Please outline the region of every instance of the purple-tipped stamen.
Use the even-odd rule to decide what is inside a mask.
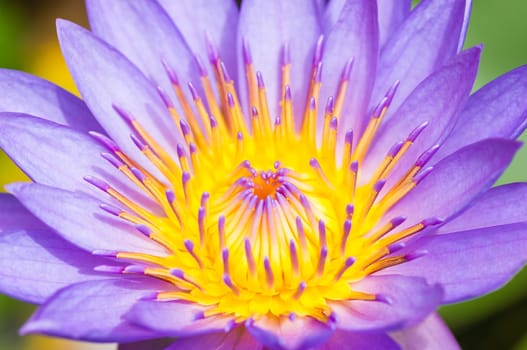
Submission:
[[[258,71],[256,72],[257,82],[258,88],[263,89],[265,88],[265,86],[262,74]]]
[[[305,290],[307,286],[306,282],[302,281],[303,282],[300,282],[297,288],[297,290],[293,297],[293,298],[297,299],[301,297],[301,296]]]
[[[321,219],[318,223],[319,241],[320,246],[324,247],[327,245],[326,228],[325,222]]]
[[[124,268],[121,266],[101,265],[93,267],[95,268],[92,269],[97,272],[109,273],[116,274],[121,274],[124,272]]]
[[[178,86],[179,84],[179,80],[177,75],[174,70],[170,67],[167,61],[163,59],[162,62],[162,64],[167,75],[172,85]]]
[[[348,238],[351,231],[352,225],[352,221],[348,219],[344,221],[343,228],[343,235],[341,243],[341,254],[344,254],[345,252]]]
[[[164,104],[167,109],[171,109],[174,108],[174,105],[171,100],[167,93],[165,92],[161,86],[157,86],[157,89],[158,93],[162,100]]]
[[[152,230],[151,228],[143,224],[139,224],[134,227],[140,232],[140,233],[147,237],[149,237],[151,236],[153,231]]]
[[[245,238],[244,243],[245,254],[247,263],[250,271],[252,275],[255,275],[256,271],[256,266],[253,254],[252,255],[252,250],[250,240],[247,238]]]
[[[125,165],[121,160],[115,157],[112,153],[103,152],[99,154],[102,156],[101,157],[107,161],[114,167],[117,169]]]
[[[266,275],[266,279],[268,287],[271,288],[274,284],[274,276],[269,259],[267,256],[265,256],[263,262]]]
[[[376,295],[375,296],[375,301],[381,302],[387,304],[387,305],[391,305],[393,304],[393,300],[389,297],[383,294],[378,294]]]
[[[144,274],[145,272],[146,267],[139,265],[129,265],[124,268],[123,273],[136,274]]]
[[[196,89],[191,82],[188,82],[187,86],[191,94],[192,99],[195,101],[200,101],[201,99]]]
[[[387,98],[386,102],[386,106],[389,106],[393,100],[394,97],[400,84],[400,80],[396,80],[392,85],[388,91],[385,96]]]
[[[415,163],[415,166],[419,167],[423,167],[435,154],[438,150],[439,150],[440,146],[439,144],[435,144],[419,156],[419,157]]]
[[[354,58],[350,58],[346,63],[341,75],[341,84],[350,80],[352,70],[354,61]]]
[[[114,104],[112,104],[112,107],[123,120],[129,124],[130,124],[136,119],[131,115],[132,114],[121,107]]]
[[[208,73],[206,68],[202,61],[201,60],[197,55],[194,55],[194,59],[196,64],[196,66],[201,77],[207,77]]]
[[[399,152],[404,144],[404,142],[400,141],[396,143],[390,148],[390,149],[387,155],[388,155],[388,157],[394,158]]]
[[[117,216],[121,216],[119,215],[123,213],[123,210],[114,206],[107,204],[103,204],[105,203],[101,204],[100,203],[99,207],[106,212],[112,215]]]
[[[245,65],[249,65],[253,63],[250,47],[248,42],[245,37],[242,40],[242,51],[244,63]]]
[[[317,66],[320,61],[321,63],[322,57],[323,59],[324,44],[325,40],[323,35],[320,35],[317,41],[314,52],[313,59],[312,64],[313,62],[313,66]]]
[[[335,108],[334,100],[333,96],[330,96],[327,101],[326,105],[326,109],[325,110],[326,114],[332,115],[334,112],[334,106]]]
[[[109,184],[102,180],[93,176],[87,175],[88,176],[84,176],[83,179],[90,184],[96,187],[105,192],[106,192],[111,188]]]
[[[324,272],[325,264],[328,254],[328,249],[326,246],[322,246],[322,247],[319,254],[319,260],[317,268],[317,274],[318,276],[322,276]]]
[[[407,140],[414,143],[417,138],[424,130],[428,125],[430,123],[426,122],[424,122],[418,126],[413,130],[412,131],[407,138]]]
[[[97,256],[112,258],[116,258],[118,253],[117,251],[98,249],[92,251],[91,254]]]
[[[418,174],[413,177],[413,181],[417,184],[418,184],[422,181],[433,171],[434,167],[433,166],[429,166],[431,167],[428,167],[419,172]]]
[[[289,245],[290,254],[291,264],[293,269],[293,273],[298,274],[299,270],[299,266],[298,255],[295,243],[293,239],[291,239]]]
[[[229,83],[232,82],[232,79],[228,72],[228,71],[224,63],[221,60],[220,65],[221,71],[223,75],[225,82]]]

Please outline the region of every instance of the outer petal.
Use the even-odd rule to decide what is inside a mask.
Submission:
[[[163,248],[134,230],[132,226],[120,220],[106,215],[100,208],[100,201],[81,193],[75,193],[38,184],[27,184],[19,183],[9,185],[8,189],[37,217],[58,232],[63,238],[88,251],[101,250],[141,252],[148,252],[152,254],[166,254]]]
[[[270,316],[263,317],[253,322],[248,322],[246,330],[267,347],[274,350],[290,350],[311,349],[323,344],[333,333],[335,330],[333,323],[323,323],[312,318],[306,317],[297,317],[292,320],[286,317],[280,318]]]
[[[385,333],[350,332],[337,329],[326,343],[316,350],[395,350],[400,348],[396,342]]]
[[[109,182],[120,192],[150,208],[156,208],[156,204],[139,192],[129,180],[122,181],[125,176],[101,157],[100,153],[106,150],[95,141],[87,135],[55,123],[30,116],[14,113],[0,113],[0,147],[16,162],[18,166],[36,182],[42,184],[72,191],[84,192],[108,201],[110,197],[94,187],[87,184],[83,177],[90,175],[97,176]]]
[[[206,309],[198,304],[176,301],[148,301],[144,300],[139,302],[127,313],[126,318],[132,323],[151,330],[157,333],[161,336],[176,337],[183,337],[192,336],[223,331],[231,327],[233,319],[219,316],[204,318],[203,313]]]
[[[409,327],[399,331],[391,333],[391,335],[401,346],[405,350],[419,350],[423,349],[432,350],[458,350],[460,347],[452,334],[439,315],[434,313],[420,323],[412,327]]]
[[[234,0],[183,0],[179,1],[167,0],[157,0],[170,16],[173,22],[179,30],[192,51],[203,59],[208,57],[205,36],[209,36],[218,48],[219,55],[227,67],[228,71],[235,75],[236,71],[236,42],[235,40],[238,21],[238,9]]]
[[[242,4],[239,22],[238,35],[238,52],[240,58],[237,62],[242,62],[242,41],[246,38],[251,50],[255,69],[261,72],[266,83],[266,90],[269,103],[269,110],[272,118],[280,115],[279,102],[282,95],[280,79],[281,73],[281,58],[284,45],[288,45],[291,62],[291,84],[295,115],[302,115],[310,79],[310,66],[312,54],[317,38],[320,34],[319,21],[316,0],[291,0],[287,1],[273,0],[245,0]],[[247,95],[244,68],[244,64],[238,64],[239,91],[245,99]]]
[[[470,19],[472,8],[472,0],[465,0],[465,5],[463,21],[459,38],[457,51],[459,52],[462,51],[464,45]]]
[[[149,279],[114,279],[110,280],[93,281],[76,284],[59,291],[53,297],[40,307],[32,317],[21,329],[21,334],[37,333],[79,340],[105,342],[127,342],[158,337],[158,335],[142,328],[132,325],[123,319],[123,315],[141,298],[167,286],[165,283]]]
[[[374,104],[378,103],[389,88],[398,79],[401,83],[392,103],[393,111],[397,108],[420,82],[444,63],[448,61],[457,53],[459,39],[461,35],[465,8],[465,0],[447,0],[443,1],[425,0],[418,5],[385,45],[381,53],[378,72],[371,103]]]
[[[441,136],[449,132],[455,122],[455,118],[469,96],[473,83],[476,77],[481,48],[476,47],[466,51],[458,56],[451,64],[445,66],[424,80],[409,96],[393,116],[382,125],[363,164],[361,181],[368,181],[374,172],[393,145],[404,140],[415,129],[424,123],[428,124],[402,158],[398,161],[398,165],[390,175],[391,182],[398,181],[400,176],[404,175],[414,163],[419,155],[430,147],[437,143]]]
[[[415,224],[423,220],[433,217],[446,219],[460,211],[478,195],[492,185],[511,161],[520,144],[514,141],[501,139],[489,139],[468,146],[446,158],[437,164],[428,176],[418,183],[416,188],[399,201],[384,217],[383,221],[398,216],[404,216],[408,218],[400,228]]]
[[[411,8],[412,0],[401,0],[397,1],[389,0],[377,0],[378,8],[379,34],[379,46],[382,48],[387,41],[409,15]]]
[[[193,337],[183,338],[175,342],[164,350],[192,350],[201,348],[204,349],[227,350],[259,350],[263,348],[262,344],[257,342],[243,327],[237,327],[237,328],[227,333],[224,332],[220,333],[215,333]]]
[[[0,193],[0,232],[21,229],[42,229],[47,228],[43,223],[34,216],[12,195],[5,193]]]
[[[177,70],[178,77],[184,86],[189,82],[199,79],[198,69],[195,59],[183,37],[162,7],[155,1],[135,1],[119,0],[115,1],[97,0],[87,0],[87,6],[91,29],[95,34],[116,48],[135,64],[145,75],[151,79],[167,93],[174,97],[173,88],[170,82],[166,71],[162,63],[164,59],[170,67]],[[180,108],[178,103],[175,108]]]
[[[44,224],[37,219],[12,196],[7,194],[0,194],[0,290],[4,293],[29,302],[41,303],[63,286],[95,278],[101,278],[101,275],[94,272],[92,268],[103,263],[104,259],[93,256],[81,250],[62,239]]]
[[[323,82],[320,94],[320,104],[325,105],[330,96],[337,96],[336,92],[344,69],[348,60],[353,59],[353,65],[349,82],[349,87],[346,93],[342,112],[339,116],[339,129],[343,132],[352,127],[356,135],[361,134],[375,77],[378,57],[378,27],[376,2],[369,0],[346,0],[332,28],[325,28],[326,41],[324,51],[324,65]],[[325,108],[319,108],[319,121],[321,124]]]
[[[517,223],[446,234],[427,236],[416,241],[415,245],[409,246],[410,250],[422,250],[425,254],[413,260],[385,270],[382,273],[395,273],[425,277],[429,283],[440,283],[445,289],[444,303],[451,303],[479,296],[496,289],[510,279],[527,261],[527,223]]]
[[[527,65],[507,73],[487,84],[470,97],[455,126],[451,133],[434,157],[436,161],[464,146],[486,138],[494,137],[513,138],[518,137],[527,125],[527,102],[525,98],[527,91]]]
[[[335,24],[341,12],[343,7],[347,0],[331,0],[326,6],[325,10],[323,14],[322,23],[324,33],[325,32],[329,31]]]
[[[21,229],[16,231],[0,231],[0,290],[4,293],[19,299],[33,303],[42,303],[59,289],[77,282],[105,278],[101,274],[93,271],[94,267],[103,264],[104,260],[79,249],[63,239],[51,230],[47,229],[35,230],[25,230]]]
[[[0,69],[0,91],[2,91],[0,98],[0,112],[7,111],[28,114],[59,123],[80,131],[101,131],[100,127],[83,101],[65,90],[47,81],[32,75],[26,73],[4,69]]]
[[[90,109],[103,127],[108,133],[122,148],[124,152],[131,156],[147,169],[157,174],[157,170],[147,161],[130,139],[131,130],[127,122],[116,113],[113,107],[115,105],[129,112],[160,145],[166,151],[175,155],[175,144],[180,138],[180,134],[174,132],[175,128],[159,94],[149,80],[124,56],[86,30],[70,22],[59,20],[57,23],[59,40],[66,61],[79,90]]]
[[[164,349],[171,344],[174,340],[166,339],[155,339],[149,340],[139,342],[119,344],[117,350],[157,350]]]
[[[370,276],[354,284],[352,289],[379,296],[376,301],[363,301],[335,302],[330,305],[335,313],[337,328],[352,331],[385,331],[398,329],[412,325],[421,320],[431,312],[435,310],[442,300],[443,294],[442,288],[438,285],[431,285],[422,278],[418,278],[399,275],[387,274],[383,276]]]
[[[437,230],[438,233],[446,233],[507,224],[526,221],[527,217],[527,207],[525,199],[527,196],[527,183],[514,183],[492,188],[477,198],[466,211],[448,222]]]

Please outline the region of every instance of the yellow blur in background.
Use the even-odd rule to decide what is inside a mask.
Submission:
[[[0,66],[27,71],[51,81],[73,92],[77,93],[60,52],[55,33],[55,18],[60,17],[87,26],[83,0],[0,0]],[[524,271],[503,289],[477,300],[446,307],[441,311],[464,349],[527,349],[527,272]],[[527,0],[510,0],[506,2],[494,0],[474,0],[472,21],[468,33],[466,48],[481,43],[485,44],[476,88],[513,68],[527,63],[527,43],[524,35],[527,31]],[[0,295],[0,350],[104,350],[115,349],[115,345],[78,343],[38,336],[18,337],[16,331],[35,308]],[[498,183],[504,183],[527,180],[527,148],[522,148],[508,171],[502,177]],[[0,188],[11,182],[29,180],[4,154],[0,152]],[[527,134],[521,137],[527,141]]]
[[[81,0],[17,1],[0,0],[0,67],[7,67],[26,71],[51,81],[76,94],[78,93],[61,54],[55,31],[55,18],[62,17],[87,26],[84,4]],[[97,344],[76,342],[53,338],[33,335],[24,337],[17,336],[17,330],[30,315],[34,308],[0,295],[0,350],[116,350],[116,344]],[[3,190],[4,185],[16,181],[30,181],[27,177],[13,164],[5,154],[0,151],[0,190]]]

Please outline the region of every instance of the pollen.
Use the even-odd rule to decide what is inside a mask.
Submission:
[[[201,86],[199,90],[190,84],[184,89],[172,67],[164,65],[178,100],[173,101],[165,91],[159,92],[173,120],[174,133],[179,133],[184,141],[172,152],[161,147],[132,115],[118,106],[114,106],[115,112],[129,124],[135,145],[159,172],[152,174],[123,152],[112,140],[100,134],[92,133],[109,151],[102,156],[118,169],[159,206],[158,210],[144,207],[117,191],[102,179],[86,177],[87,181],[111,195],[121,206],[101,205],[102,209],[133,224],[137,231],[163,246],[169,254],[160,256],[122,251],[109,254],[128,265],[117,273],[146,275],[169,282],[174,288],[158,292],[156,299],[160,301],[180,300],[199,304],[206,308],[205,316],[228,315],[240,322],[266,315],[291,317],[297,315],[326,320],[331,316],[330,302],[352,300],[384,300],[383,296],[364,293],[354,289],[354,284],[370,274],[412,259],[413,255],[399,253],[405,241],[430,226],[440,223],[439,219],[431,218],[415,224],[407,224],[404,217],[386,218],[387,211],[415,187],[430,170],[424,166],[436,148],[426,151],[405,174],[387,187],[386,179],[426,125],[419,125],[409,132],[407,138],[393,146],[372,174],[361,174],[361,166],[397,89],[396,82],[371,113],[369,122],[359,138],[354,139],[352,130],[341,130],[339,125],[352,68],[351,61],[343,67],[341,79],[332,98],[320,109],[319,93],[322,82],[322,39],[316,46],[307,99],[303,110],[293,110],[290,70],[287,45],[283,48],[280,111],[275,117],[269,110],[264,79],[254,68],[248,44],[244,43],[243,48],[249,109],[242,107],[234,84],[213,45],[209,44],[212,79],[200,60]]]

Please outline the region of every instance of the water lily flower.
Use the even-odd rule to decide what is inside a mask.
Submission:
[[[462,49],[471,3],[463,0],[424,0],[412,10],[411,1],[331,0],[244,0],[240,9],[231,0],[157,0],[125,1],[87,0],[91,32],[62,19],[57,24],[61,50],[83,99],[36,77],[9,70],[0,70],[0,146],[33,181],[11,184],[0,198],[0,290],[6,294],[41,306],[20,331],[95,342],[117,342],[121,350],[160,349],[451,349],[459,346],[435,311],[441,305],[476,297],[502,286],[523,266],[527,256],[526,185],[520,183],[491,188],[521,145],[514,139],[524,130],[527,117],[527,67],[512,70],[471,95],[482,47]]]

